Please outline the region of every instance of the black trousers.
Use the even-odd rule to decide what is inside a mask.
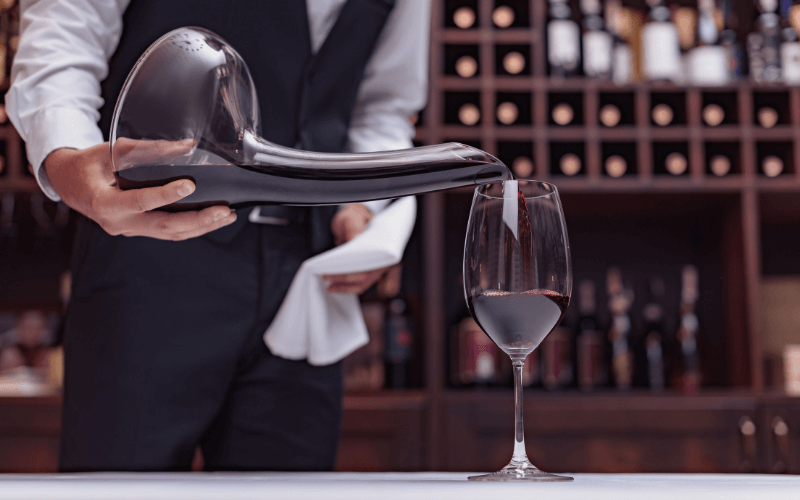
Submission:
[[[341,422],[341,364],[317,367],[302,361],[290,361],[271,355],[261,337],[273,318],[300,263],[310,255],[308,233],[303,226],[273,226],[250,224],[242,213],[237,222],[206,237],[179,242],[109,236],[97,225],[84,219],[80,224],[73,266],[73,291],[65,331],[65,389],[60,464],[62,471],[146,471],[189,470],[196,445],[201,445],[208,470],[330,470],[334,464]]]

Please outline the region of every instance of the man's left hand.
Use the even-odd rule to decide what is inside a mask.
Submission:
[[[332,220],[331,227],[335,243],[338,246],[358,236],[367,226],[373,216],[371,212],[364,204],[350,204],[338,212]],[[360,294],[366,291],[382,277],[388,268],[379,269],[356,273],[324,276],[323,279],[330,281],[328,291],[335,293],[343,293]]]

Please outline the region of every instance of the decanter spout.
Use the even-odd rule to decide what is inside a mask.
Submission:
[[[244,135],[244,152],[248,160],[247,169],[272,177],[276,189],[271,188],[273,198],[282,198],[277,202],[289,204],[331,204],[392,198],[466,186],[496,182],[512,178],[511,170],[496,158],[478,149],[459,143],[450,143],[399,150],[371,153],[321,153],[304,151],[278,146],[246,131]],[[298,191],[308,191],[302,196]]]

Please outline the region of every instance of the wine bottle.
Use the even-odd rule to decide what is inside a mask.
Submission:
[[[498,379],[500,352],[497,347],[482,330],[473,318],[467,316],[457,326],[454,333],[454,361],[452,365],[452,381],[455,386],[483,386],[496,383]]]
[[[510,27],[514,23],[516,14],[513,8],[507,5],[500,5],[493,10],[492,19],[496,27],[503,29]]]
[[[604,3],[605,9],[605,13],[604,17],[607,29],[612,39],[611,69],[612,79],[615,83],[621,85],[629,83],[632,79],[633,65],[633,52],[630,45],[626,41],[631,36],[630,27],[634,24],[628,22],[629,14],[622,6],[621,0],[607,0]]]
[[[729,81],[735,81],[741,78],[743,70],[743,50],[738,38],[737,30],[738,26],[738,19],[733,4],[735,0],[721,0],[721,7],[723,23],[723,28],[719,35],[719,44],[724,47],[727,53]]]
[[[470,7],[466,6],[462,6],[455,10],[453,17],[453,21],[455,25],[459,28],[463,29],[467,29],[473,27],[476,21],[476,14],[474,10]]]
[[[582,163],[581,158],[577,155],[573,153],[568,153],[563,155],[560,159],[559,164],[559,169],[564,175],[571,176],[577,175],[580,171],[582,167]]]
[[[724,121],[725,115],[725,111],[720,104],[712,103],[707,105],[703,108],[702,113],[703,120],[707,125],[712,126],[718,126]]]
[[[386,309],[383,302],[367,302],[362,304],[362,311],[369,336],[368,343],[345,358],[342,367],[344,388],[346,392],[378,390],[385,386],[384,347],[383,329],[386,317]]]
[[[682,153],[676,152],[672,152],[666,156],[664,165],[667,172],[675,176],[683,175],[688,170],[688,162],[686,158]]]
[[[502,62],[504,70],[510,74],[515,75],[519,74],[525,69],[526,65],[526,60],[524,56],[518,52],[513,51],[506,54],[503,58]]]
[[[664,312],[663,303],[665,288],[663,280],[657,277],[651,279],[649,283],[647,302],[643,308],[642,313],[644,328],[642,336],[644,347],[646,366],[646,378],[648,387],[654,391],[661,391],[665,389],[664,344],[665,333],[664,326]]]
[[[772,128],[778,123],[779,119],[779,115],[777,110],[769,106],[763,106],[758,109],[757,114],[757,118],[759,125],[765,128]]]
[[[686,6],[676,6],[672,11],[672,21],[677,30],[680,49],[683,57],[688,53],[697,45],[697,33],[698,13],[697,9]]]
[[[458,118],[461,123],[468,126],[473,126],[477,124],[480,120],[480,110],[477,105],[470,103],[466,103],[461,106],[458,111]]]
[[[562,326],[556,328],[544,339],[540,348],[541,354],[541,362],[543,374],[542,379],[542,384],[545,388],[550,390],[567,387],[572,384],[573,376],[572,356],[571,352],[572,346],[572,340],[569,328]]]
[[[755,0],[760,13],[756,21],[756,30],[747,36],[747,49],[751,79],[758,83],[773,83],[780,80],[780,18],[776,11],[778,7],[778,0]]]
[[[784,164],[783,160],[779,157],[774,155],[767,155],[762,159],[761,163],[761,167],[764,174],[768,177],[776,177],[782,174],[784,169]]]
[[[538,385],[542,380],[542,366],[541,357],[538,349],[529,354],[525,361],[523,368],[522,385],[524,387],[532,387]]]
[[[726,175],[730,172],[731,168],[731,161],[727,156],[720,154],[711,157],[709,161],[709,169],[715,176],[722,177]]]
[[[467,55],[457,58],[455,65],[456,73],[460,76],[464,78],[469,78],[474,77],[478,70],[478,64],[474,57]]]
[[[16,201],[16,194],[12,192],[7,192],[2,195],[2,199],[0,202],[0,235],[5,237],[12,238],[17,235],[17,226],[14,220]]]
[[[620,109],[616,105],[610,104],[606,104],[600,109],[599,114],[599,120],[604,126],[609,127],[615,127],[620,123],[622,116]]]
[[[583,16],[583,65],[584,75],[588,77],[609,79],[611,75],[612,65],[613,37],[609,32],[604,30],[604,23],[602,15],[602,6],[600,0],[581,0],[580,5]]]
[[[516,179],[524,179],[529,178],[532,176],[534,169],[533,161],[529,158],[524,156],[519,156],[513,160],[512,165],[512,171]]]
[[[668,126],[673,122],[674,118],[674,112],[671,106],[665,103],[659,103],[652,108],[651,112],[651,116],[654,123],[660,126]]]
[[[797,29],[800,28],[800,5],[792,5],[796,2],[782,2],[781,23],[781,41],[780,54],[781,76],[784,83],[788,85],[795,85],[800,84],[800,41],[798,41],[798,33]]]
[[[611,267],[607,274],[607,289],[609,300],[608,305],[611,317],[611,327],[608,333],[609,340],[611,344],[611,371],[615,388],[623,390],[629,389],[632,385],[633,379],[633,355],[630,344],[631,324],[629,313],[634,297],[632,289],[624,287],[619,269]]]
[[[0,85],[6,85],[8,59],[8,23],[8,13],[3,13],[0,19]]]
[[[569,104],[563,102],[557,104],[552,108],[551,112],[551,116],[553,120],[556,124],[564,126],[572,123],[575,117],[575,113],[573,109]]]
[[[607,175],[614,178],[618,178],[624,176],[627,172],[628,166],[627,162],[623,156],[619,155],[611,155],[606,159],[605,164],[605,168]]]
[[[550,0],[550,19],[547,26],[547,50],[551,76],[558,77],[566,77],[578,75],[580,67],[580,29],[577,23],[571,20],[571,10],[566,0]]]
[[[580,283],[578,287],[578,299],[579,319],[576,337],[576,366],[578,386],[585,391],[590,391],[606,385],[608,381],[608,377],[606,361],[606,341],[600,329],[596,313],[595,286],[592,281],[586,280]]]
[[[384,329],[384,356],[386,371],[386,386],[392,388],[403,388],[410,386],[411,366],[413,355],[413,348],[414,338],[409,319],[406,314],[406,302],[402,299],[398,298],[391,301],[389,305],[389,312]]]
[[[627,84],[632,80],[633,58],[633,54],[630,45],[626,42],[622,32],[622,26],[631,26],[626,21],[627,15],[623,8],[620,0],[607,0],[604,2],[605,8],[605,18],[607,29],[612,39],[611,72],[614,83],[621,85]]]
[[[649,21],[642,27],[642,70],[645,77],[651,80],[682,80],[682,68],[678,32],[675,26],[670,20],[670,12],[662,0],[647,0],[650,6]]]
[[[498,105],[497,110],[497,118],[499,122],[505,125],[510,125],[516,122],[519,116],[519,110],[516,104],[512,102],[507,101]]]
[[[687,59],[688,77],[689,82],[699,85],[724,85],[729,82],[728,51],[718,43],[719,39],[715,18],[716,9],[714,0],[698,0],[697,35],[697,41],[698,45],[689,51]]]
[[[697,339],[699,331],[699,321],[695,313],[695,307],[699,296],[698,283],[698,272],[696,267],[687,264],[682,271],[682,284],[679,327],[676,337],[680,345],[680,364],[677,376],[677,387],[686,394],[695,394],[699,389],[701,382],[701,377]]]

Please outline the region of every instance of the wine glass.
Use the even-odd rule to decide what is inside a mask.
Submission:
[[[509,355],[513,364],[515,395],[515,441],[513,455],[509,464],[497,472],[468,479],[486,481],[527,480],[546,481],[567,481],[573,478],[546,473],[535,467],[527,457],[524,441],[522,376],[525,359],[560,322],[568,305],[572,288],[572,278],[568,237],[561,203],[555,185],[543,182],[514,180],[484,185],[476,188],[470,213],[464,252],[464,285],[467,304],[474,319],[499,348]]]

